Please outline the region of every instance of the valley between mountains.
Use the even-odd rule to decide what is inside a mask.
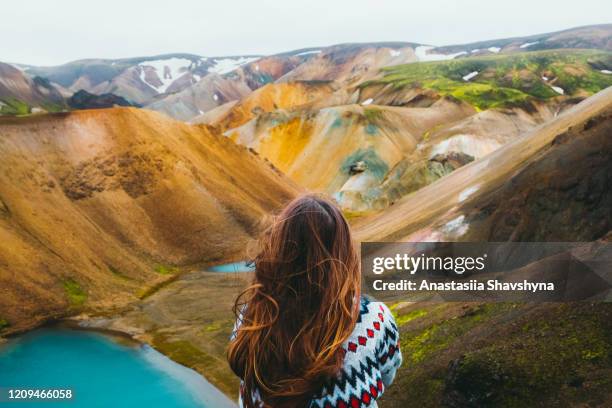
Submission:
[[[350,220],[358,240],[364,241],[611,241],[612,222],[612,25],[599,25],[531,36],[440,47],[404,42],[336,45],[265,56],[206,57],[182,54],[113,60],[82,60],[51,68],[0,62],[0,336],[8,336],[63,318],[89,327],[126,332],[200,373],[234,400],[238,384],[225,362],[224,351],[233,324],[232,301],[250,279],[249,273],[229,274],[209,271],[211,266],[252,257],[253,241],[269,216],[298,194],[314,190],[332,197]],[[399,324],[405,364],[381,402],[381,406],[522,406],[526,400],[538,406],[606,406],[612,403],[612,310],[609,303],[550,304],[470,303],[409,303],[400,301],[389,304]]]

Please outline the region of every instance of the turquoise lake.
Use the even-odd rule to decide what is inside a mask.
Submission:
[[[225,264],[218,265],[211,267],[207,269],[208,271],[229,273],[236,272],[251,272],[255,270],[254,266],[251,265],[244,261],[240,261],[242,262],[237,262]]]
[[[4,344],[0,344],[0,388],[12,387],[19,388],[51,388],[72,389],[75,397],[69,401],[0,402],[0,406],[21,408],[30,407],[124,407],[213,408],[236,407],[233,402],[194,371],[176,363],[148,346],[122,341],[97,332],[66,329],[40,329],[10,340]]]

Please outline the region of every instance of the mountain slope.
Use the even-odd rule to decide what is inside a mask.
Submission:
[[[112,93],[125,98],[132,102],[144,105],[151,102],[155,96],[178,92],[196,83],[203,77],[209,74],[225,74],[247,63],[260,58],[255,56],[219,57],[208,58],[192,54],[167,54],[157,56],[108,60],[110,59],[97,59],[79,60],[58,66],[44,67],[24,66],[25,70],[32,75],[42,76],[74,92],[85,90],[93,94]]]
[[[68,106],[73,109],[91,109],[110,108],[116,106],[132,106],[128,101],[121,97],[111,94],[107,94],[95,95],[83,90],[80,90],[67,99]]]
[[[307,51],[310,58],[300,65],[279,79],[280,82],[303,80],[334,81],[345,84],[350,84],[368,79],[372,75],[376,75],[379,69],[383,67],[417,61],[418,59],[414,52],[415,43],[373,43],[351,44],[340,44],[316,50]]]
[[[281,82],[309,81],[314,80],[332,81],[343,86],[355,86],[365,81],[376,79],[380,77],[379,69],[409,63],[423,61],[456,60],[470,60],[474,57],[490,55],[542,50],[554,50],[580,48],[610,51],[612,46],[612,25],[601,25],[575,28],[558,32],[524,37],[486,41],[479,43],[442,47],[429,46],[412,43],[391,42],[387,43],[340,44],[326,47],[298,50],[278,55],[277,57],[300,56],[305,59],[276,81]],[[550,80],[540,86],[540,90],[547,96],[554,96],[556,92],[554,87],[556,78],[551,76]],[[609,61],[592,67],[601,73],[610,71]],[[474,71],[468,71],[461,76],[469,74]],[[521,80],[525,79],[518,73]]]
[[[186,88],[179,92],[169,95],[146,106],[147,109],[155,110],[164,113],[173,118],[186,121],[206,111],[211,110],[224,103],[237,100],[250,94],[251,90],[243,81],[230,79],[216,74],[210,74],[200,80],[194,85]]]
[[[74,61],[58,66],[47,67],[23,66],[22,68],[30,74],[46,78],[73,92],[83,90],[96,94],[112,93],[125,98],[133,103],[144,105],[163,100],[165,96],[175,94],[197,84],[200,80],[209,76],[220,76],[236,83],[242,88],[252,90],[275,80],[289,71],[303,61],[305,57],[288,55],[283,57],[270,56],[266,57],[251,56],[207,57],[183,53],[144,57],[117,59],[91,59]],[[190,91],[205,99],[212,99],[214,90],[204,89]],[[199,114],[197,109],[191,116]],[[169,101],[165,106],[169,105],[174,101]]]
[[[612,85],[612,53],[608,52],[577,50],[526,52],[517,54],[467,58],[449,61],[409,64],[385,68],[382,77],[365,83],[361,85],[361,99],[372,98],[378,104],[381,96],[395,104],[401,104],[401,98],[389,98],[405,89],[417,87],[428,89],[466,101],[479,109],[519,106],[531,100],[545,101],[563,95],[583,98]]]
[[[550,33],[538,34],[527,36],[489,40],[466,44],[451,45],[432,48],[431,52],[442,54],[451,54],[463,52],[465,54],[502,53],[510,52],[558,49],[594,49],[612,51],[612,24],[601,24],[572,28]]]
[[[612,304],[605,302],[544,303],[416,302],[398,302],[391,305],[399,326],[404,364],[397,373],[396,382],[385,394],[381,403],[390,407],[419,406],[425,407],[516,406],[608,406],[612,396],[612,341]],[[548,242],[609,240],[612,228],[612,138],[612,87],[591,97],[547,123],[472,163],[398,201],[384,213],[357,221],[355,226],[359,240],[424,242],[437,241]]]
[[[254,231],[260,217],[279,206],[297,192],[296,187],[266,163],[242,147],[202,126],[191,126],[170,120],[156,113],[130,108],[111,109],[32,117],[0,119],[0,149],[3,159],[0,168],[0,232],[3,244],[0,250],[0,285],[6,295],[0,296],[0,316],[17,328],[26,327],[40,320],[78,310],[84,305],[89,308],[119,307],[137,296],[146,286],[167,278],[174,270],[172,266],[232,258],[243,252],[244,244]]]
[[[219,127],[224,130],[238,127],[261,114],[278,110],[290,110],[303,107],[316,101],[329,99],[334,91],[333,85],[326,81],[300,81],[289,83],[274,83],[265,85],[242,98],[222,113],[213,117],[209,114],[194,118],[193,123],[205,123]]]
[[[32,108],[35,108],[54,111],[63,109],[66,105],[63,97],[59,91],[45,79],[39,77],[31,78],[18,69],[11,65],[0,62],[0,115],[5,114],[27,114],[32,112]]]
[[[590,95],[612,85],[612,75],[607,73],[612,66],[612,53],[581,50],[533,52],[432,62],[418,62],[384,68],[375,79],[343,85],[336,81],[284,82],[267,85],[237,102],[201,116],[208,123],[221,126],[229,137],[254,149],[302,186],[332,194],[344,209],[360,212],[383,209],[402,197],[497,149]],[[311,89],[326,90],[306,103],[305,83]]]
[[[356,190],[364,194],[377,186],[400,160],[415,149],[427,129],[469,116],[474,111],[466,104],[442,99],[428,109],[350,105],[326,108],[314,111],[300,110],[286,113],[279,111],[259,116],[241,127],[227,131],[228,136],[240,143],[254,149],[299,184],[309,188],[335,195],[342,205],[351,208],[350,202],[345,202],[344,192]],[[361,162],[363,170],[357,169]]]
[[[470,230],[469,221],[461,210],[463,206],[498,189],[506,183],[510,177],[538,160],[548,150],[553,149],[555,140],[573,127],[580,126],[589,128],[589,120],[609,110],[612,105],[612,87],[604,90],[562,113],[556,118],[542,125],[487,155],[457,170],[443,178],[398,201],[385,212],[377,216],[369,217],[359,221],[359,239],[368,241],[445,239],[450,240],[459,240]],[[566,171],[561,165],[557,171]]]

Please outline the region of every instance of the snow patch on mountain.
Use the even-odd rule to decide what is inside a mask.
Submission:
[[[181,58],[174,58],[157,60],[145,61],[138,64],[143,67],[145,66],[152,67],[155,71],[162,84],[161,86],[156,86],[147,82],[146,83],[144,69],[141,69],[140,76],[141,80],[159,93],[165,93],[168,87],[186,71],[192,66],[192,60]]]
[[[258,57],[235,57],[233,58],[224,58],[214,59],[214,64],[212,67],[208,68],[208,72],[213,72],[222,75],[230,72],[244,65],[259,59]]]
[[[612,71],[604,69],[599,71],[602,73],[605,74],[612,74]]]
[[[7,64],[20,71],[25,73],[26,72],[28,71],[30,67],[19,65],[21,64],[8,63]]]
[[[299,56],[315,54],[318,54],[322,52],[321,50],[314,50],[310,51],[307,51],[296,54],[294,55]]]
[[[461,215],[449,221],[441,228],[442,232],[452,237],[456,238],[461,236],[465,234],[469,229],[469,225],[465,221],[465,215]]]
[[[469,81],[473,78],[478,75],[479,72],[478,71],[474,71],[462,77],[464,81]]]
[[[556,92],[559,94],[563,95],[564,94],[564,90],[560,87],[552,85],[551,84],[551,88]]]
[[[458,56],[463,55],[468,53],[466,51],[462,51],[457,53],[451,54],[441,54],[429,53],[427,52],[435,47],[431,46],[417,46],[415,49],[415,53],[419,61],[437,61],[453,59]]]
[[[520,48],[522,49],[527,48],[531,46],[539,43],[539,41],[534,41],[536,42],[527,42],[521,45]]]
[[[498,53],[502,50],[501,49],[500,47],[496,47],[492,46],[494,47],[489,47],[487,50],[493,53]]]
[[[471,186],[462,191],[459,195],[458,200],[459,202],[463,202],[464,201],[477,191],[478,191],[479,187],[480,186]]]
[[[139,77],[142,82],[150,87],[154,89],[156,89],[153,85],[149,84],[145,79],[145,71],[143,67],[140,67],[139,70]]]

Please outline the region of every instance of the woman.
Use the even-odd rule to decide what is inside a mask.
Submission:
[[[237,298],[234,310],[238,319],[228,350],[228,360],[233,371],[241,379],[240,402],[243,407],[377,407],[376,401],[391,383],[401,362],[398,330],[389,309],[382,303],[374,302],[360,296],[360,264],[348,224],[340,211],[328,201],[312,194],[294,200],[281,213],[261,238],[260,254],[255,258],[255,275],[253,283]]]

